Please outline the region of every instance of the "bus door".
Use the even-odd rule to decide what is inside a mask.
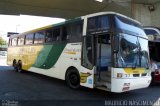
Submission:
[[[81,83],[80,83],[81,85],[86,87],[93,88],[95,86],[100,85],[100,87],[102,82],[104,84],[109,83],[110,85],[111,81],[111,72],[109,68],[111,65],[111,51],[110,34],[104,34],[102,35],[97,35],[87,36],[83,37],[82,48],[82,60],[81,62],[82,66],[80,71]]]
[[[112,55],[111,57],[111,39],[110,34],[104,34],[100,35],[95,35],[95,54],[96,52],[95,58],[96,56],[95,60],[96,72],[95,74],[96,86],[104,86],[108,88],[111,88],[109,87],[111,84],[111,59]]]
[[[80,85],[91,88],[94,88],[94,72],[95,68],[94,63],[94,57],[95,59],[94,54],[94,37],[92,36],[84,36],[83,38],[82,47],[82,51],[81,62],[80,77]]]

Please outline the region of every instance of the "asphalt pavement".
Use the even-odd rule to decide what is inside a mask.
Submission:
[[[160,84],[146,88],[137,90],[135,90],[123,93],[111,93],[104,91],[96,89],[92,89],[81,87],[80,89],[76,90],[70,89],[67,85],[66,87],[65,81],[60,80],[29,72],[21,73],[15,72],[11,66],[7,66],[6,63],[6,57],[1,56],[0,59],[0,98],[1,102],[0,105],[5,106],[31,106],[29,105],[44,106],[60,105],[71,106],[78,105],[87,106],[103,106],[107,105],[112,106],[122,105],[120,106],[126,105],[135,106],[141,105],[148,106],[152,105],[159,106],[160,104]]]

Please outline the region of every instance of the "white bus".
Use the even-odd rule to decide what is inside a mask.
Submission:
[[[77,89],[80,85],[86,87],[92,88],[96,88],[112,92],[123,92],[136,89],[145,88],[149,86],[151,79],[149,64],[148,40],[146,36],[140,23],[130,18],[120,14],[112,12],[101,12],[93,14],[84,16],[63,22],[63,23],[52,25],[34,30],[23,33],[16,35],[10,37],[7,62],[10,65],[14,66],[17,71],[21,72],[25,70],[64,80],[65,80],[69,87]]]

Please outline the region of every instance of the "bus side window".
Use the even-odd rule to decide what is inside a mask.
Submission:
[[[53,41],[53,30],[51,29],[49,30],[47,30],[46,33],[45,42],[48,43]]]
[[[9,46],[12,46],[12,39],[9,39]]]
[[[73,42],[81,41],[82,33],[82,24],[83,26],[82,22],[77,22],[79,23],[74,23],[70,25],[71,34],[70,37],[70,41]]]
[[[30,45],[28,44],[33,44],[33,35],[35,34],[28,34],[27,36],[26,34],[25,43],[25,44]]]
[[[17,38],[13,38],[12,41],[12,46],[16,46],[17,44]]]
[[[60,28],[57,28],[53,30],[53,41],[59,41],[60,39]]]
[[[62,41],[64,41],[68,39],[68,38],[67,35],[68,37],[67,31],[67,27],[65,26],[63,27],[62,28]]]
[[[34,44],[37,44],[44,43],[45,33],[46,32],[43,31],[35,33]]]
[[[24,45],[24,37],[19,37],[18,40],[18,45]]]

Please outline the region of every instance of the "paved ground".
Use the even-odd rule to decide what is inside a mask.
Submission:
[[[6,106],[10,106],[14,103],[14,106],[25,105],[25,106],[36,105],[40,106],[49,105],[64,105],[68,106],[79,105],[86,105],[90,106],[95,105],[95,106],[99,105],[110,105],[114,106],[119,105],[133,105],[131,106],[138,105],[152,105],[152,104],[156,105],[160,105],[160,99],[159,102],[160,96],[160,85],[158,85],[143,89],[131,91],[129,92],[117,94],[107,92],[95,89],[81,88],[78,90],[73,90],[67,87],[64,81],[59,80],[41,75],[36,74],[27,72],[28,73],[20,73],[13,71],[13,68],[8,66],[4,63],[6,62],[6,57],[0,57],[0,97],[1,103],[0,105]],[[6,105],[9,104],[11,105]]]
[[[6,58],[8,57],[4,56],[1,56],[0,54],[0,71],[7,71],[5,70],[9,71],[7,70],[13,70],[13,68],[8,66],[7,66],[6,62]]]

